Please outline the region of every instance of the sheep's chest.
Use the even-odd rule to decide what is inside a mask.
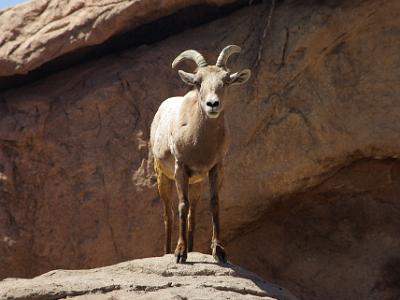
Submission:
[[[207,173],[216,163],[222,159],[226,152],[228,144],[227,135],[227,131],[224,126],[223,126],[205,130],[208,128],[200,128],[196,131],[192,130],[182,130],[179,136],[175,136],[174,141],[171,146],[171,151],[175,157],[186,165],[193,176],[199,174]]]

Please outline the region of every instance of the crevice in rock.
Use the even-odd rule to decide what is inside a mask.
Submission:
[[[64,291],[48,292],[47,294],[39,293],[32,293],[19,297],[15,297],[11,299],[15,300],[55,300],[73,297],[90,294],[103,293],[108,293],[116,290],[120,290],[122,286],[118,285],[108,285],[110,286],[105,286],[97,288],[85,290],[71,291]]]
[[[173,283],[171,282],[169,282],[163,285],[155,286],[150,286],[138,285],[131,287],[132,288],[128,291],[141,292],[153,292],[168,288],[173,286]]]
[[[231,286],[220,286],[203,284],[200,286],[208,288],[212,288],[219,291],[229,292],[238,293],[244,295],[249,295],[261,297],[269,297],[269,295],[264,291],[260,291],[252,290],[244,288],[238,288]]]
[[[190,276],[214,276],[226,276],[225,272],[221,274],[217,273],[213,270],[203,269],[199,269],[201,270],[197,270],[189,274],[178,274],[173,271],[168,270],[164,270],[164,271],[158,274],[164,277],[170,277],[177,276],[181,277]],[[153,274],[154,272],[147,270],[143,270],[143,272],[149,274]]]
[[[289,39],[289,35],[290,35],[288,27],[285,27],[285,40],[283,46],[281,57],[281,61],[279,65],[279,70],[285,66],[286,62],[286,55]]]
[[[271,0],[271,1],[270,5],[267,5],[265,9],[265,13],[262,15],[266,15],[265,20],[263,27],[262,35],[260,35],[258,43],[258,48],[256,60],[252,67],[252,69],[257,69],[261,61],[262,57],[262,52],[263,54],[265,40],[269,31],[270,31],[271,26],[271,22],[275,7],[275,0]],[[268,10],[268,14],[267,16],[267,12]]]
[[[115,36],[98,45],[94,45],[79,49],[61,56],[44,64],[38,68],[24,75],[16,75],[4,77],[0,77],[0,91],[14,88],[31,83],[44,78],[50,75],[74,66],[80,63],[94,60],[106,55],[119,52],[132,47],[137,47],[141,45],[148,45],[156,43],[171,36],[195,27],[197,27],[217,19],[224,17],[249,4],[249,0],[240,0],[233,3],[220,7],[208,4],[196,5],[182,9],[172,15],[166,16]],[[261,1],[253,1],[258,4]]]
[[[104,173],[99,169],[96,170],[101,179],[102,185],[104,192],[105,197],[102,198],[103,205],[105,217],[105,222],[108,226],[110,234],[112,245],[114,249],[116,256],[121,260],[122,256],[116,242],[114,231],[114,229],[111,223],[110,216],[110,198],[109,198],[106,184],[104,176]]]

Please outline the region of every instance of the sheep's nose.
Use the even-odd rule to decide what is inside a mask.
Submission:
[[[216,100],[212,101],[208,101],[207,100],[206,105],[212,108],[217,108],[219,106],[219,102],[218,100],[214,101]]]

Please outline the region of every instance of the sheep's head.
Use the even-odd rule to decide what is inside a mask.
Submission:
[[[178,55],[172,63],[172,69],[181,61],[187,59],[193,60],[197,65],[196,73],[190,73],[179,70],[178,72],[183,82],[192,86],[198,91],[200,104],[201,108],[207,117],[212,118],[217,118],[224,109],[225,105],[224,97],[226,93],[226,87],[230,85],[241,84],[245,83],[249,78],[251,74],[251,70],[247,69],[231,74],[227,68],[226,63],[230,55],[241,52],[241,48],[235,45],[231,45],[224,48],[220,54],[215,65],[207,65],[207,64],[203,56],[198,52],[194,50],[187,50]]]

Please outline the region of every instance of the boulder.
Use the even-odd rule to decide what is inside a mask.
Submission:
[[[256,275],[230,263],[222,265],[216,264],[211,256],[198,253],[189,253],[190,262],[183,264],[176,264],[173,255],[128,261],[114,265],[100,268],[84,270],[55,270],[31,279],[7,279],[0,282],[0,298],[9,300],[36,299],[44,300],[57,299],[94,299],[98,300],[121,299],[159,299],[168,300],[191,299],[248,299],[254,300],[258,299],[273,300],[297,300],[290,292],[278,286],[266,282]]]
[[[60,1],[56,0],[34,0],[0,11],[0,30],[2,34],[0,38],[0,76],[9,76],[17,74],[25,74],[37,68],[46,63],[71,52],[94,45],[100,44],[113,36],[123,33],[160,18],[167,16],[187,7],[203,5],[205,6],[218,7],[234,2],[234,0],[197,0],[188,2],[183,0],[122,0],[118,1],[108,0],[91,0],[87,1],[79,0]]]

